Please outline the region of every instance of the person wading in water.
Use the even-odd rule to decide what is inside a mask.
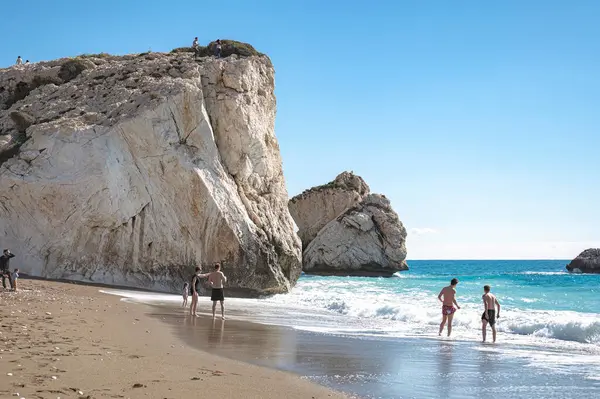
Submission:
[[[456,287],[458,283],[458,279],[454,278],[451,281],[449,286],[443,288],[439,294],[438,298],[442,303],[442,312],[443,318],[439,330],[439,336],[441,336],[443,330],[446,323],[448,321],[448,337],[450,337],[452,330],[452,322],[454,313],[461,307],[457,304],[456,297]]]

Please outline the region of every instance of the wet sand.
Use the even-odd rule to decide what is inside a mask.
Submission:
[[[164,323],[172,317],[183,318],[174,308],[163,317],[147,306],[122,302],[119,297],[103,294],[95,287],[64,283],[21,279],[20,283],[21,291],[16,293],[0,289],[0,397],[41,398],[170,398],[198,397],[286,399],[323,398],[342,398],[347,397],[292,374],[256,366],[204,352],[201,344],[190,346],[171,333]],[[219,342],[220,334],[211,333],[209,342]],[[207,328],[198,331],[215,331]]]
[[[222,321],[204,317],[191,320],[173,308],[156,306],[152,316],[170,325],[173,333],[190,347],[197,347],[220,356],[300,374],[318,383],[365,398],[395,399],[402,398],[478,398],[485,397],[522,398],[575,398],[600,396],[600,381],[586,380],[580,376],[562,375],[543,368],[532,367],[525,361],[516,358],[508,359],[493,345],[443,339],[357,338],[301,331],[291,328],[232,320]],[[200,303],[200,309],[206,312],[208,303]]]

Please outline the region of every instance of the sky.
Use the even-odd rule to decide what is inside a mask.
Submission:
[[[248,42],[271,57],[276,70],[277,119],[276,126],[289,196],[332,179],[346,169],[363,176],[373,192],[386,194],[408,231],[408,259],[570,259],[587,247],[600,246],[600,1],[541,0],[489,2],[475,1],[347,1],[330,0],[266,1],[167,1],[140,0],[72,1],[5,1],[0,9],[6,17],[0,25],[0,67],[12,64],[18,55],[33,62],[86,53],[106,52],[116,54],[159,51],[190,45],[196,35],[202,44],[218,38]]]

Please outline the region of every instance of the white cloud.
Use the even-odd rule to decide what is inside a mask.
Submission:
[[[409,235],[417,236],[421,235],[432,234],[438,234],[439,230],[433,228],[425,227],[423,228],[411,228],[409,231]]]

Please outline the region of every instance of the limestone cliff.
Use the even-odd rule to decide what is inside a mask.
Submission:
[[[571,272],[588,273],[600,273],[600,248],[591,248],[584,251],[580,254],[566,266],[567,270]]]
[[[349,208],[353,207],[359,203],[369,192],[369,187],[360,176],[357,176],[350,172],[343,172],[337,176],[334,180],[324,185],[311,188],[292,198],[289,203],[289,210],[298,227],[298,234],[301,239],[304,249],[314,239],[319,231],[328,223]]]
[[[286,292],[292,287],[301,272],[300,247],[287,206],[287,197],[278,144],[274,132],[275,104],[273,67],[266,56],[195,59],[191,53],[170,54],[152,53],[119,57],[107,56],[78,57],[0,70],[0,205],[0,244],[19,256],[13,261],[23,272],[38,276],[89,281],[180,292],[182,279],[191,275],[194,266],[221,261],[232,291],[241,295]]]
[[[289,205],[291,213],[299,229],[299,234],[303,241],[303,270],[310,274],[334,275],[375,276],[390,276],[399,271],[408,269],[405,261],[407,253],[405,244],[407,232],[398,216],[393,210],[389,201],[385,196],[377,194],[369,194],[369,188],[363,179],[345,171],[333,181],[323,186],[313,188],[291,199]]]

